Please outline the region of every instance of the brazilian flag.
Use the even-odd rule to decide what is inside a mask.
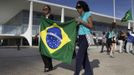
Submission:
[[[132,14],[131,10],[129,10],[124,14],[126,15],[122,18],[121,22],[127,22],[128,20],[132,20]]]
[[[59,24],[51,20],[47,19],[46,18],[42,16],[41,19],[40,35],[40,44],[39,48],[41,53],[42,54],[55,59],[58,60],[59,60],[65,63],[71,63],[73,53],[75,48],[76,32],[76,28],[77,24],[75,20],[71,20],[65,23],[63,23]]]

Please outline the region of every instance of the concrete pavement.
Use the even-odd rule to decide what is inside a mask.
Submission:
[[[53,61],[54,67],[56,69],[50,72],[46,73],[43,72],[43,68],[44,68],[42,60],[39,54],[38,48],[21,48],[21,49],[19,52],[15,47],[11,48],[13,47],[8,48],[4,47],[5,48],[0,48],[0,75],[73,75],[74,71],[75,62],[73,60],[73,63],[69,65],[70,64],[64,64],[58,61],[54,60]],[[94,75],[134,75],[134,55],[131,54],[121,53],[116,52],[115,54],[115,58],[110,58],[105,52],[103,53],[99,53],[99,52],[101,48],[98,46],[99,47],[91,46],[88,51],[89,55],[89,57],[93,71],[94,71]],[[81,73],[81,75],[83,74],[84,70],[82,70]]]

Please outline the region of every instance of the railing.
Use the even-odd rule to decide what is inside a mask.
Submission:
[[[0,32],[1,36],[3,34],[16,34],[16,35],[25,33],[28,27],[28,25],[24,24],[20,25],[0,25]],[[33,25],[32,28],[32,35],[35,35],[39,33],[39,25]]]

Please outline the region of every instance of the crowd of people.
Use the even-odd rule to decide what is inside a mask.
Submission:
[[[117,52],[121,53],[125,52],[126,53],[130,53],[134,54],[134,50],[133,52],[134,48],[134,34],[132,30],[133,29],[128,29],[128,31],[124,31],[123,33],[123,31],[115,32],[115,29],[114,28],[110,28],[112,29],[108,32],[107,33],[103,32],[102,35],[103,33],[102,38],[102,47],[100,51],[100,53],[103,53],[104,51],[104,46],[105,46],[107,50],[106,49],[107,54],[108,54],[112,57],[114,57],[114,55],[113,55],[115,51],[119,51]],[[117,45],[119,47],[117,50]]]

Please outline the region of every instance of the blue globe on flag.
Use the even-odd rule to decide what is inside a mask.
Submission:
[[[61,43],[62,38],[61,31],[58,27],[54,27],[47,30],[46,40],[47,44],[51,49],[55,49],[58,48],[58,47]]]

